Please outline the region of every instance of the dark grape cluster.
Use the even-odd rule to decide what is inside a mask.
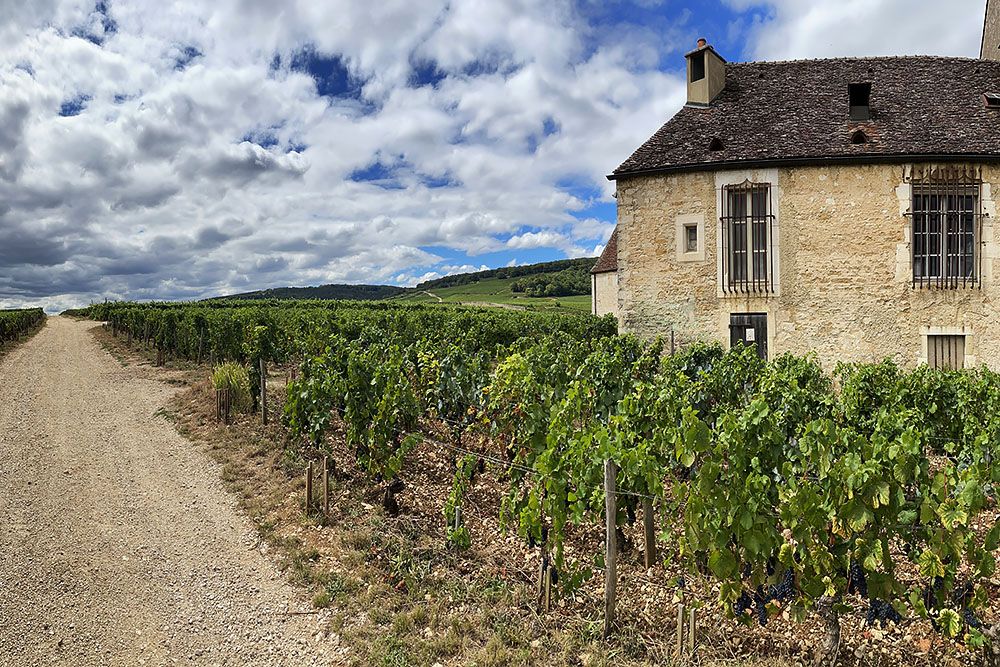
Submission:
[[[970,628],[978,630],[982,628],[982,623],[968,607],[962,609],[962,617],[966,625]]]
[[[877,621],[880,625],[884,625],[887,620],[897,624],[903,619],[893,606],[885,601],[873,597],[870,602],[866,617],[866,624],[871,625]]]
[[[939,604],[939,596],[944,584],[944,579],[940,577],[934,577],[930,584],[924,588],[923,595],[923,600],[925,607],[929,610],[936,609]]]
[[[742,615],[753,606],[753,599],[744,589],[741,593],[734,605],[734,610],[737,616]]]
[[[787,570],[778,585],[758,586],[751,596],[746,590],[742,591],[733,608],[737,616],[744,614],[753,608],[756,613],[759,624],[763,626],[767,624],[768,618],[767,604],[774,600],[783,601],[794,599],[797,595],[794,575],[791,570]]]
[[[855,593],[864,597],[868,597],[868,590],[867,583],[863,569],[856,561],[852,561],[849,567],[848,574],[848,593]]]
[[[786,570],[785,574],[780,583],[776,586],[771,586],[770,591],[772,599],[783,601],[793,600],[796,596],[795,580],[792,570]]]
[[[761,626],[766,626],[768,619],[767,605],[770,600],[770,598],[763,586],[760,586],[754,594],[754,601],[759,624]]]

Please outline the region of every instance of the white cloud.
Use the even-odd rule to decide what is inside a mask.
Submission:
[[[33,303],[69,305],[110,297],[185,298],[287,284],[396,281],[447,271],[438,255],[420,248],[449,247],[472,255],[514,248],[553,248],[573,257],[607,236],[607,223],[577,221],[570,214],[598,201],[609,202],[614,187],[603,178],[681,104],[681,81],[657,70],[654,54],[674,48],[639,30],[620,39],[606,34],[594,44],[593,29],[568,1],[285,2],[280,13],[264,0],[221,0],[215,3],[110,2],[107,16],[85,1],[0,2],[7,23],[0,34],[0,264],[0,304]],[[322,97],[312,76],[288,66],[305,48],[345,66],[356,96]],[[387,177],[378,183],[352,180],[352,173],[381,166]],[[413,85],[416,65],[435,73],[434,85]],[[569,181],[600,194],[583,198],[560,186]]]
[[[0,231],[0,304],[70,305],[108,297],[189,298],[268,287],[333,282],[411,282],[426,274],[449,272],[446,247],[470,255],[547,248],[569,256],[589,255],[607,239],[612,225],[585,212],[594,203],[610,204],[615,185],[604,178],[684,102],[680,71],[660,72],[661,58],[687,47],[686,13],[680,12],[675,27],[590,26],[586,13],[570,0],[389,0],[369,3],[290,1],[227,0],[210,3],[110,2],[107,16],[90,0],[0,2]],[[913,52],[976,54],[983,2],[957,0],[943,17],[937,3],[729,0],[734,7],[762,16],[747,26],[754,56],[773,58]],[[335,83],[354,93],[324,98],[311,76],[290,66],[307,51],[325,59]],[[418,69],[434,85],[415,85]],[[356,178],[363,171],[382,178],[366,181]]]
[[[728,0],[728,4],[738,10],[763,10],[763,16],[749,27],[750,52],[755,59],[769,60],[849,56],[907,55],[944,55],[978,57],[982,33],[985,0],[956,0],[946,3],[928,0],[827,0],[820,2],[804,2],[800,0]]]

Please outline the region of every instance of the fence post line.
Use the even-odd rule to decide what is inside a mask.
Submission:
[[[617,509],[616,504],[616,482],[617,466],[613,460],[604,460],[604,481],[606,520],[605,588],[605,604],[604,637],[610,636],[615,619],[616,587],[617,583],[617,547],[616,524]]]
[[[657,551],[655,537],[655,527],[653,515],[653,504],[651,498],[644,497],[642,500],[644,539],[645,548],[644,551],[644,565],[648,569],[654,566],[657,556]]]

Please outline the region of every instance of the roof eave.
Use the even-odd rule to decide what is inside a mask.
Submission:
[[[729,160],[699,163],[691,163],[612,173],[605,177],[611,181],[637,176],[687,172],[717,171],[727,169],[737,169],[771,167],[806,166],[823,166],[831,164],[897,164],[911,162],[954,162],[961,161],[1000,162],[1000,154],[966,153],[968,154],[901,154],[855,155],[820,157],[786,158],[774,158],[747,160]]]

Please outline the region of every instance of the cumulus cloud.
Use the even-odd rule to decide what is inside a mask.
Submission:
[[[57,307],[106,298],[190,298],[277,285],[331,282],[410,282],[450,270],[436,248],[449,248],[473,259],[483,253],[540,248],[575,257],[606,237],[608,223],[578,222],[574,214],[598,202],[610,203],[614,186],[602,178],[683,101],[678,74],[660,71],[652,55],[681,49],[639,29],[620,38],[597,34],[581,7],[568,1],[495,0],[284,3],[280,13],[261,0],[232,0],[183,6],[147,0],[130,2],[70,0],[21,3],[0,0],[0,87],[0,307],[39,301]]]
[[[928,0],[840,0],[836,2],[803,2],[799,0],[728,0],[729,5],[741,12],[755,10],[750,18],[736,23],[748,32],[751,58],[763,60],[850,56],[917,55],[941,55],[979,57],[986,0],[955,0],[946,4]]]
[[[192,298],[268,287],[336,282],[414,282],[464,264],[507,263],[514,253],[582,257],[602,247],[613,227],[613,186],[604,177],[684,103],[681,54],[693,40],[688,11],[643,26],[617,15],[627,6],[565,0],[390,0],[370,2],[288,0],[280,8],[264,0],[221,0],[211,3],[166,3],[149,0],[0,0],[0,279],[0,308],[36,302],[55,308],[109,298]],[[898,0],[877,3],[726,0],[740,15],[731,28],[748,39],[750,55],[766,58],[922,51],[975,54],[982,3],[958,0],[941,31],[941,19]]]

